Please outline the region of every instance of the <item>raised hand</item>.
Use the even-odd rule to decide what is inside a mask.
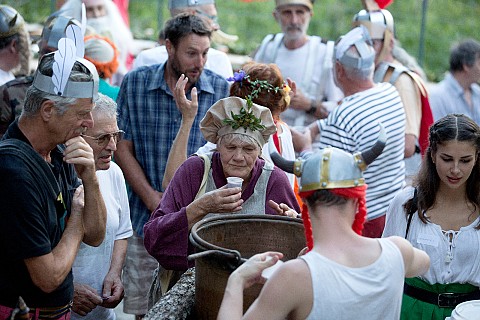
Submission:
[[[183,73],[179,78],[177,82],[173,91],[174,98],[176,102],[176,105],[180,112],[181,112],[183,121],[187,121],[188,120],[193,121],[197,115],[198,107],[198,102],[197,91],[196,87],[193,87],[191,93],[192,100],[191,101],[186,97],[185,90],[186,84],[188,83],[188,79]]]
[[[80,179],[84,180],[95,177],[95,162],[92,148],[89,145],[81,136],[77,136],[68,140],[65,144],[66,148],[64,151],[64,161],[75,166],[76,171]]]

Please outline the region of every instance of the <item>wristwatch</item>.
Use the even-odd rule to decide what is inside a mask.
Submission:
[[[309,110],[305,112],[310,115],[314,115],[316,113],[317,109],[316,105],[315,107],[315,102],[312,98],[311,103],[311,105]]]

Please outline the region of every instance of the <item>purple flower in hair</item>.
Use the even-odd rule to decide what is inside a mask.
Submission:
[[[234,73],[233,77],[230,77],[226,79],[227,81],[242,82],[246,75],[244,70],[239,70],[238,72],[234,72]]]

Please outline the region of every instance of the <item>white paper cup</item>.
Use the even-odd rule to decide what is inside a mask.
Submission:
[[[227,187],[229,188],[233,188],[237,187],[241,188],[243,183],[243,179],[239,177],[228,177],[227,180]]]
[[[453,311],[450,318],[452,320],[469,320],[480,319],[480,300],[470,300],[472,301],[467,301],[460,304],[456,306],[456,307]]]

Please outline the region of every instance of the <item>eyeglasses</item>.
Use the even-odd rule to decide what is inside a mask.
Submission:
[[[95,137],[82,134],[82,137],[86,137],[91,139],[95,141],[98,145],[104,147],[109,143],[112,138],[114,139],[115,143],[117,143],[122,140],[125,132],[121,130],[119,130],[119,131],[111,133],[102,134],[98,136]]]

